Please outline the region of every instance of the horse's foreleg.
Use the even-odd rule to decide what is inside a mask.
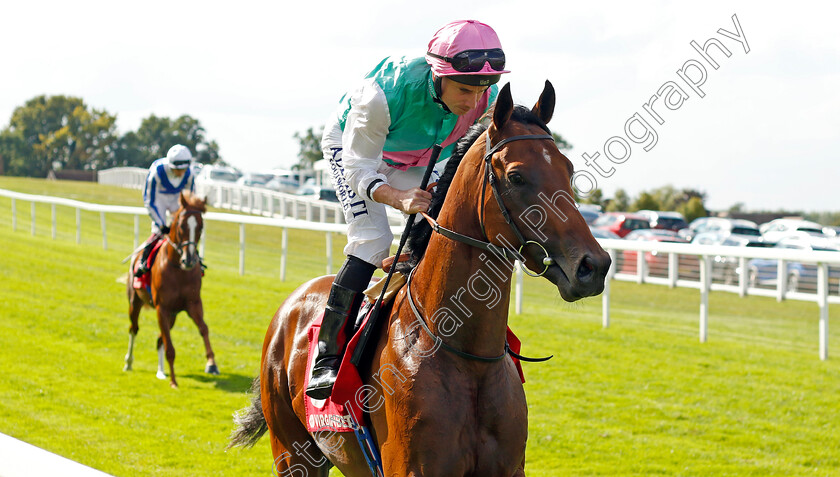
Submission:
[[[158,368],[156,373],[156,377],[162,380],[167,378],[167,376],[164,368],[165,356],[165,351],[162,336],[159,336],[157,340],[158,362]]]
[[[167,362],[168,362],[170,374],[170,386],[177,389],[177,383],[174,368],[175,354],[175,349],[171,339],[170,331],[174,321],[174,314],[167,310],[162,309],[162,307],[158,306],[158,320],[161,333],[160,338],[158,342],[159,360],[158,377],[161,378],[162,369],[161,348],[164,349]]]
[[[189,315],[193,320],[197,327],[199,332],[203,339],[205,348],[207,361],[206,363],[205,372],[209,374],[218,375],[220,374],[215,360],[215,356],[209,338],[209,329],[203,318],[203,306],[201,301],[197,300],[189,305],[187,311]]]
[[[128,371],[132,370],[134,345],[136,336],[139,330],[139,315],[142,308],[142,299],[134,293],[133,289],[129,289],[129,317],[130,321],[129,334],[129,344],[127,353],[125,357],[125,362],[124,371]]]

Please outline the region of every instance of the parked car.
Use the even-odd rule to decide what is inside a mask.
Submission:
[[[592,225],[596,219],[602,215],[601,207],[597,205],[589,204],[578,204],[578,210],[585,220],[587,224]]]
[[[643,229],[650,229],[650,222],[643,216],[636,214],[621,212],[607,212],[596,219],[592,225],[593,227],[608,230],[616,234],[622,238],[634,230]]]
[[[262,173],[258,173],[250,172],[242,175],[236,182],[239,185],[249,187],[260,187],[264,188],[268,182],[274,178],[273,174]]]
[[[684,217],[681,213],[672,211],[663,211],[641,210],[636,213],[647,218],[650,224],[650,227],[656,229],[664,229],[676,231],[688,227],[688,223],[686,222]]]
[[[605,229],[601,229],[590,226],[590,230],[594,238],[621,239],[621,237],[614,233],[610,231]]]
[[[235,169],[223,166],[205,165],[201,170],[196,177],[196,182],[214,182],[218,181],[225,182],[234,183],[243,175]]]
[[[683,238],[690,242],[697,233],[697,229],[701,227],[705,222],[714,218],[710,217],[701,217],[695,219],[689,223],[687,227],[682,229],[678,231],[678,235]]]
[[[667,243],[689,243],[674,231],[662,229],[640,229],[630,232],[625,236],[625,240],[632,241],[653,241]],[[668,277],[669,253],[652,252],[644,252],[643,256],[647,263],[649,276]],[[677,259],[678,265],[678,278],[696,280],[699,276],[699,262],[696,256],[679,254]],[[635,274],[637,270],[638,251],[624,250],[617,258],[616,269],[623,273]]]
[[[801,232],[818,237],[826,237],[823,233],[823,226],[815,222],[798,219],[776,219],[761,225],[760,230],[762,236],[766,241],[777,242],[788,236]]]
[[[817,265],[809,263],[786,262],[786,271],[783,278],[786,282],[786,291],[797,291],[815,293],[817,288]],[[752,259],[748,263],[750,286],[778,286],[778,261],[774,259]],[[840,246],[825,238],[805,235],[784,238],[775,244],[775,248],[799,250],[830,251],[840,252]],[[829,275],[829,291],[840,282],[840,267],[830,265],[828,269]]]
[[[759,237],[761,234],[757,225],[751,221],[741,219],[737,219],[714,217],[706,217],[701,219],[697,219],[691,223],[687,229],[683,229],[679,233],[681,237],[693,242],[694,237],[700,234],[709,233],[726,236],[734,234],[738,235]]]
[[[825,226],[822,230],[823,234],[829,237],[840,237],[840,227],[836,226]]]
[[[691,243],[703,245],[719,245],[737,247],[773,247],[773,243],[766,242],[759,236],[733,233],[709,232],[704,232],[695,236]],[[733,285],[739,283],[739,277],[742,272],[740,268],[740,259],[737,257],[722,255],[716,255],[713,259],[711,270],[711,277],[712,281],[729,285]]]
[[[270,190],[293,194],[297,191],[300,186],[298,182],[292,178],[287,176],[275,176],[265,184],[264,187]]]
[[[305,185],[296,190],[297,195],[312,197],[321,200],[335,202],[339,202],[335,188],[323,187],[312,185]]]

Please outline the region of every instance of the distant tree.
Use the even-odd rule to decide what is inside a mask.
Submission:
[[[729,207],[728,211],[730,214],[735,213],[740,213],[744,212],[745,208],[745,204],[742,202],[738,202]]]
[[[294,168],[298,170],[311,170],[317,161],[323,159],[323,155],[320,144],[323,133],[324,126],[321,126],[317,131],[311,127],[304,133],[296,132],[292,137],[297,140],[299,144],[298,162]]]
[[[51,169],[98,169],[113,156],[113,148],[116,141],[116,117],[103,110],[91,109],[79,98],[59,95],[55,96],[42,95],[28,101],[13,112],[9,126],[2,131],[0,140],[6,173],[10,175],[45,177]]]
[[[559,150],[563,151],[572,149],[572,144],[567,141],[559,134],[555,132],[552,132],[552,135],[556,144],[557,144]]]
[[[658,204],[659,209],[650,209],[653,210],[659,210],[672,211],[676,209],[682,198],[682,192],[678,190],[671,185],[667,185],[652,190],[650,194]]]
[[[641,192],[637,198],[629,208],[630,211],[647,210],[663,210],[659,202],[653,194],[646,192]]]
[[[579,198],[576,193],[576,202],[584,204],[591,204],[601,206],[603,207],[604,198],[603,197],[603,193],[601,189],[596,189],[588,195],[588,197],[583,198]]]
[[[692,197],[686,202],[680,205],[677,210],[679,212],[684,216],[687,222],[690,222],[697,218],[708,216],[708,211],[705,209],[702,198],[695,196]]]
[[[613,212],[627,211],[629,209],[630,201],[630,197],[624,189],[617,189],[612,199],[605,210]]]
[[[174,120],[167,117],[160,117],[152,115],[144,119],[136,132],[128,132],[119,139],[111,166],[149,167],[154,160],[165,156],[169,148],[177,144],[181,144],[189,148],[197,162],[204,164],[225,164],[219,154],[219,147],[215,141],[207,140],[205,136],[206,131],[198,120],[188,115],[183,115]]]

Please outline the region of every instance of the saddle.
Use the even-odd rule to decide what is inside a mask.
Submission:
[[[143,288],[150,289],[151,281],[151,273],[146,273],[140,277],[133,276],[140,264],[140,260],[137,260],[134,265],[131,271],[131,274],[133,278],[133,288]],[[147,269],[150,270],[159,251],[164,242],[163,238],[158,238],[151,251],[147,260]]]

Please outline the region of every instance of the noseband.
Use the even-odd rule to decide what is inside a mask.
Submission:
[[[505,138],[492,147],[488,133],[486,140],[486,146],[484,158],[485,166],[485,172],[482,185],[480,223],[484,241],[472,238],[441,226],[432,218],[425,213],[422,214],[434,231],[450,239],[494,253],[508,259],[514,259],[521,262],[523,271],[530,276],[537,277],[542,276],[554,262],[543,245],[538,242],[526,239],[512,219],[499,191],[499,181],[492,167],[492,155],[510,142],[522,140],[550,140],[554,143],[554,138],[550,135],[521,135]],[[488,240],[484,223],[486,190],[488,182],[504,219],[520,243],[518,250],[493,244]],[[528,244],[533,244],[542,249],[544,255],[542,262],[545,267],[543,271],[537,274],[533,273],[524,265],[525,261],[522,251]]]

